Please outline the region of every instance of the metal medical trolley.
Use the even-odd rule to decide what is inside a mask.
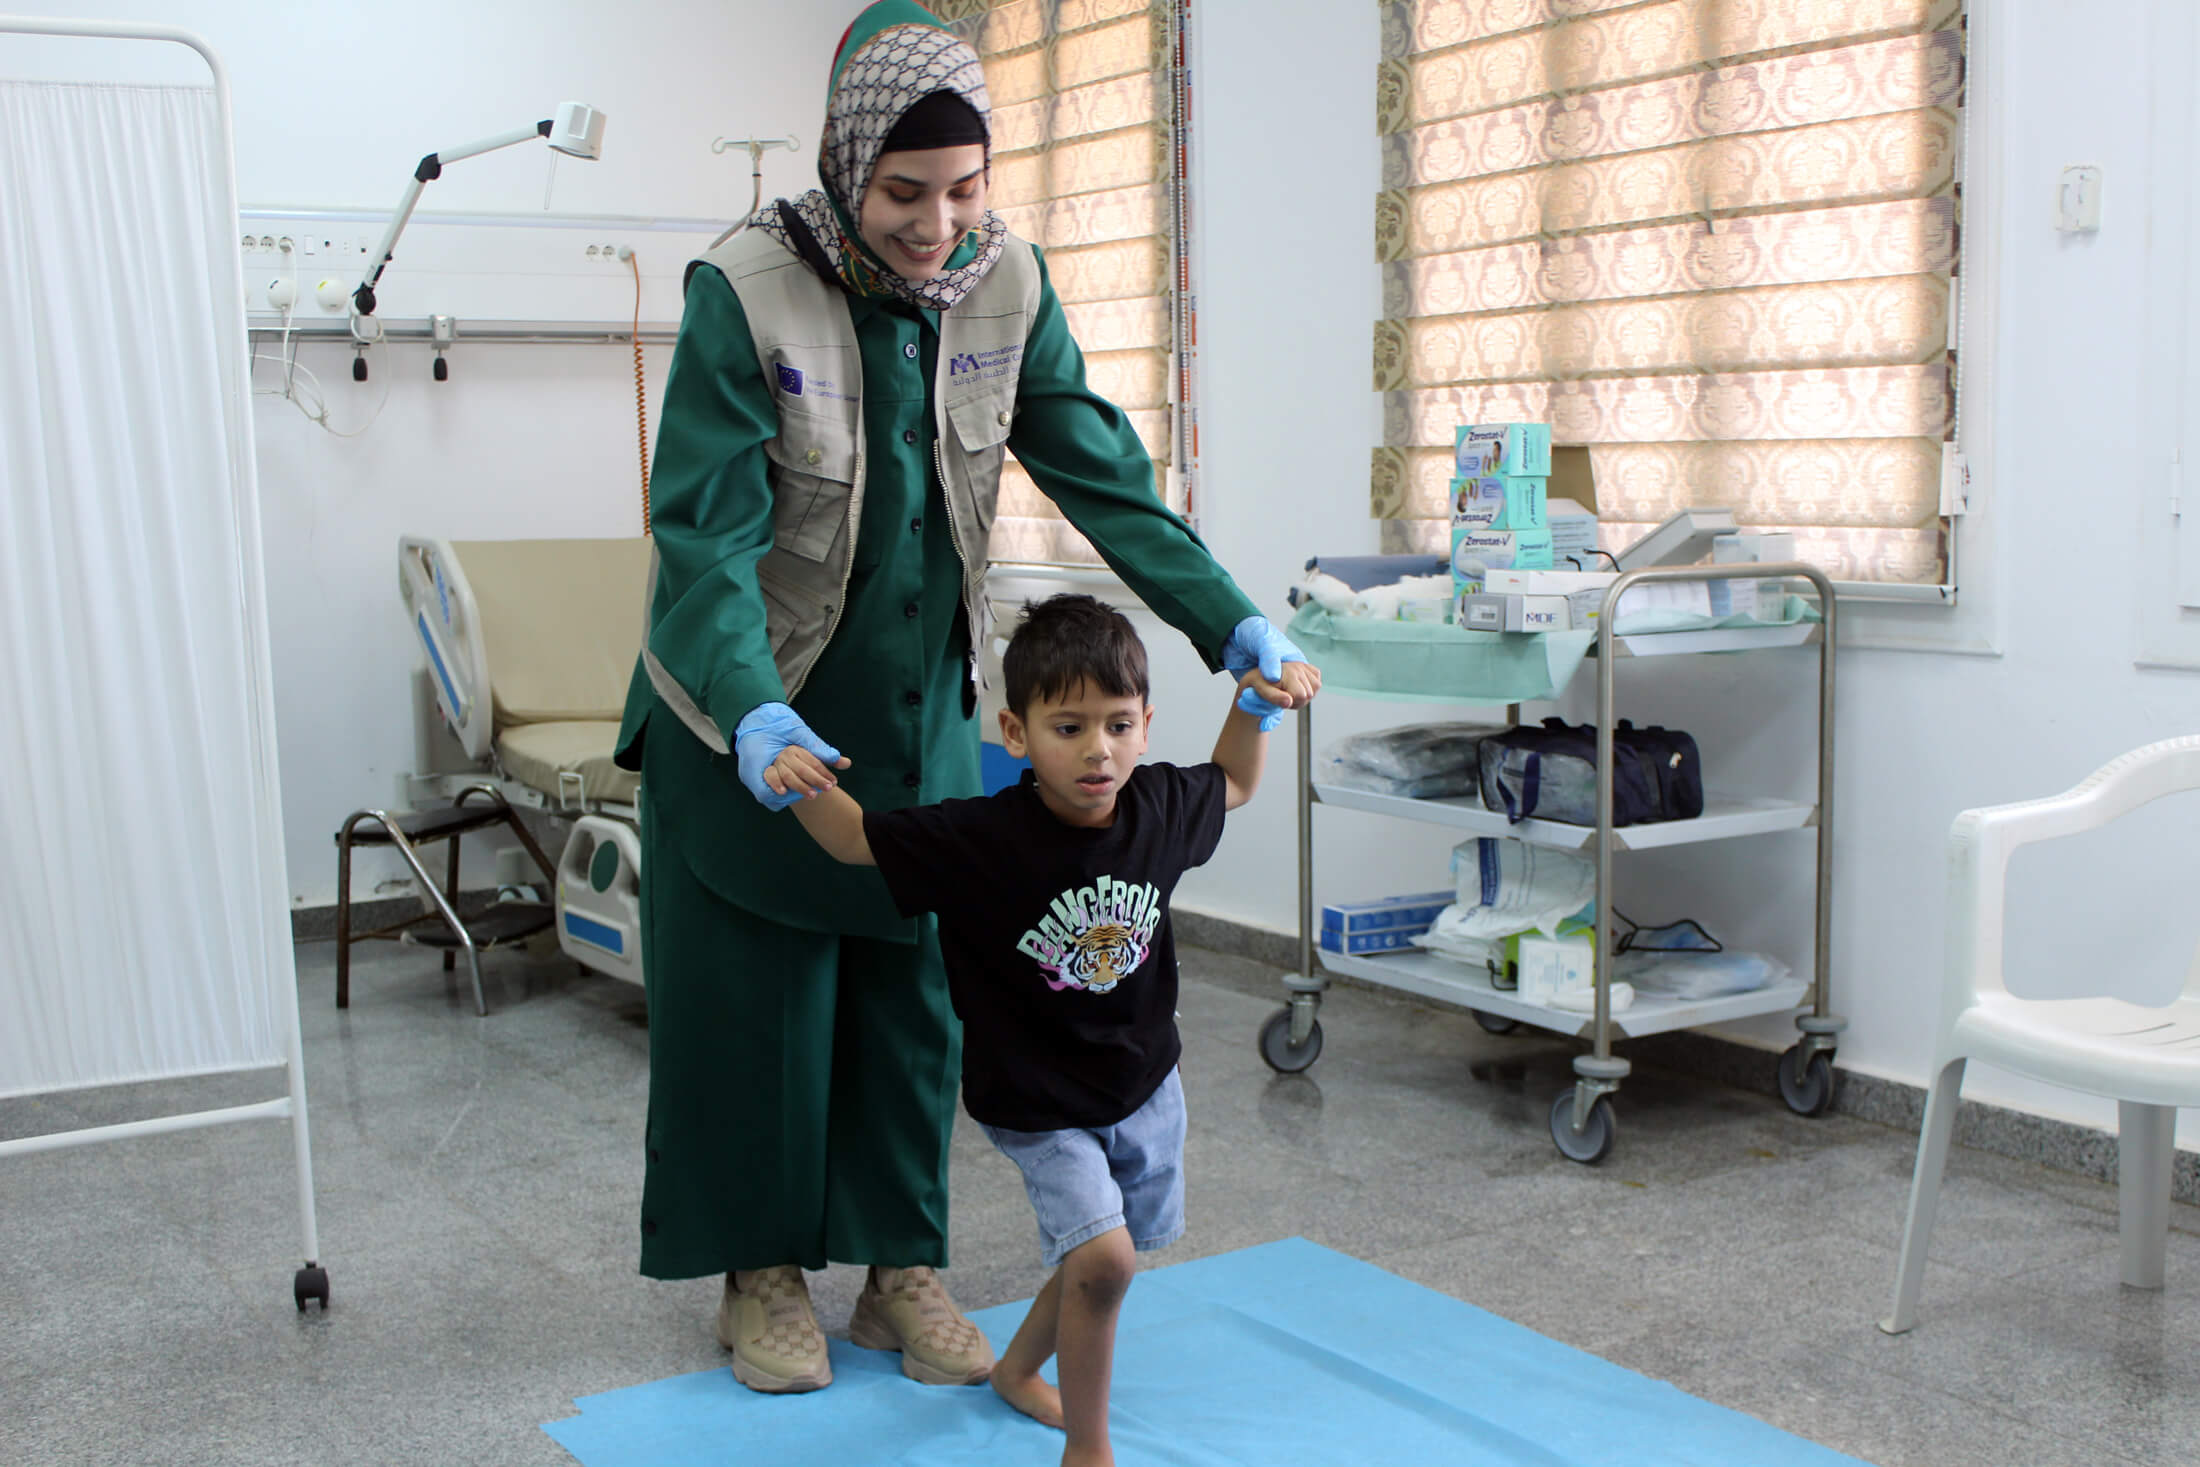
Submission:
[[[1608,588],[1593,649],[1597,664],[1597,822],[1594,827],[1531,819],[1516,824],[1472,798],[1410,799],[1313,783],[1311,705],[1300,709],[1298,750],[1299,968],[1284,975],[1288,1001],[1259,1031],[1259,1053],[1278,1072],[1296,1073],[1312,1065],[1323,1047],[1318,1011],[1331,972],[1469,1008],[1486,1031],[1506,1034],[1523,1024],[1591,1040],[1591,1051],[1575,1057],[1576,1083],[1553,1098],[1549,1129],[1561,1154],[1591,1164],[1609,1155],[1615,1136],[1612,1098],[1631,1065],[1611,1052],[1614,1040],[1794,1010],[1802,1037],[1776,1063],[1779,1093],[1795,1113],[1814,1116],[1829,1110],[1834,1093],[1832,1062],[1846,1020],[1828,1012],[1833,790],[1836,605],[1830,581],[1813,566],[1793,563],[1650,568],[1625,572]],[[1319,950],[1321,970],[1316,970],[1311,819],[1316,802],[1568,850],[1594,849],[1596,873],[1596,953],[1593,1012],[1588,1015],[1522,999],[1464,963],[1421,951],[1366,957]],[[1615,663],[1622,658],[1814,644],[1820,649],[1816,798],[1812,804],[1707,795],[1699,818],[1616,827],[1612,825]],[[1755,991],[1696,1001],[1639,993],[1624,1013],[1611,1012],[1611,986],[1616,938],[1610,893],[1614,853],[1816,827],[1814,971]],[[1805,577],[1817,588],[1821,622],[1629,635],[1616,635],[1614,610],[1627,590],[1642,583]]]

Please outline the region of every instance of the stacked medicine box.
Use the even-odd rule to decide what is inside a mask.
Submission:
[[[1461,425],[1455,432],[1454,473],[1450,483],[1452,584],[1455,600],[1454,622],[1474,626],[1466,598],[1482,596],[1489,570],[1548,569],[1553,565],[1553,545],[1547,510],[1547,488],[1551,465],[1550,425],[1539,423]]]

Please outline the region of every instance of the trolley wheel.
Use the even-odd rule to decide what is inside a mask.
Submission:
[[[1479,1010],[1470,1010],[1471,1015],[1482,1029],[1491,1035],[1502,1035],[1509,1034],[1521,1027],[1521,1021]]]
[[[1600,1095],[1592,1105],[1585,1128],[1577,1134],[1572,1127],[1573,1088],[1559,1092],[1552,1106],[1550,1114],[1550,1130],[1557,1149],[1567,1159],[1584,1164],[1597,1164],[1610,1153],[1616,1135],[1616,1123],[1609,1097]]]
[[[1802,1056],[1803,1046],[1799,1044],[1784,1052],[1777,1063],[1777,1082],[1781,1097],[1795,1114],[1811,1117],[1822,1116],[1831,1109],[1834,1097],[1834,1076],[1830,1053],[1822,1050],[1811,1053],[1806,1063]]]
[[[298,1311],[302,1313],[306,1310],[308,1299],[317,1299],[324,1314],[329,1307],[330,1287],[327,1271],[316,1264],[309,1262],[295,1273],[294,1280],[294,1297]]]
[[[1318,1019],[1314,1020],[1303,1044],[1294,1047],[1290,1041],[1291,1009],[1287,1006],[1280,1009],[1265,1022],[1259,1034],[1258,1046],[1261,1056],[1272,1069],[1286,1074],[1303,1072],[1314,1063],[1322,1049],[1323,1033]]]

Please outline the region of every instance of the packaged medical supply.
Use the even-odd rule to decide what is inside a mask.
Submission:
[[[1342,932],[1324,928],[1319,935],[1319,945],[1327,951],[1364,956],[1411,949],[1415,946],[1413,939],[1426,928],[1399,928],[1357,933]]]
[[[1532,818],[1582,825],[1595,824],[1597,733],[1589,724],[1571,726],[1552,716],[1540,728],[1522,727],[1483,739],[1479,747],[1482,796],[1487,809],[1504,811],[1511,822]],[[1613,821],[1615,827],[1697,817],[1703,810],[1702,772],[1697,746],[1690,735],[1656,726],[1640,729],[1621,719],[1614,732]]]
[[[1453,722],[1428,722],[1353,735],[1335,741],[1315,757],[1312,776],[1315,782],[1408,798],[1438,798],[1477,795],[1479,784],[1478,748],[1482,738],[1503,731],[1501,726]]]
[[[1323,930],[1351,934],[1362,934],[1388,930],[1407,929],[1411,932],[1426,931],[1445,906],[1452,904],[1454,893],[1441,891],[1405,894],[1358,902],[1325,905],[1322,910]]]
[[[1568,598],[1560,596],[1533,596],[1522,595],[1505,597],[1506,617],[1505,630],[1515,632],[1540,632],[1569,630],[1573,624]]]
[[[1333,615],[1351,615],[1354,601],[1359,593],[1344,581],[1321,571],[1309,572],[1301,583],[1290,590],[1287,597],[1289,604],[1295,608],[1310,599]]]
[[[1524,933],[1518,938],[1516,988],[1521,999],[1545,1003],[1566,990],[1589,988],[1594,982],[1595,943],[1592,936],[1585,934],[1550,937]]]
[[[1551,544],[1548,530],[1503,531],[1453,527],[1451,571],[1456,589],[1466,589],[1467,583],[1480,583],[1476,589],[1487,589],[1486,576],[1489,571],[1505,569],[1548,569],[1551,564]]]
[[[1705,582],[1710,615],[1721,619],[1734,616],[1757,617],[1760,603],[1760,589],[1762,582],[1756,579],[1736,579]]]
[[[1456,928],[1464,936],[1492,939],[1530,931],[1561,936],[1564,922],[1585,919],[1595,891],[1594,863],[1576,854],[1527,844],[1510,838],[1480,837],[1458,844],[1451,853],[1458,905],[1463,909]]]
[[[1672,950],[1638,951],[1622,951],[1615,960],[1614,975],[1632,984],[1642,994],[1695,1001],[1755,990],[1789,979],[1791,971],[1785,964],[1761,954]]]
[[[1465,965],[1477,971],[1491,971],[1498,960],[1501,943],[1467,934],[1460,926],[1466,909],[1454,904],[1445,907],[1427,931],[1415,935],[1412,940],[1414,946]]]
[[[1473,479],[1498,473],[1502,454],[1502,441],[1490,439],[1472,440],[1460,438],[1455,441],[1454,473],[1458,478]]]
[[[1455,602],[1453,621],[1455,625],[1468,630],[1499,632],[1505,631],[1507,597],[1480,591],[1461,590]]]
[[[1461,463],[1460,449],[1469,444],[1492,443],[1497,444],[1499,456],[1497,470],[1505,474],[1548,477],[1551,471],[1551,447],[1550,426],[1546,423],[1462,425],[1455,430],[1455,463]],[[1463,466],[1456,471],[1463,474],[1467,471]]]
[[[1599,528],[1596,516],[1573,500],[1545,496],[1545,526],[1551,532],[1554,566],[1566,567],[1569,559],[1581,560],[1584,570],[1597,558]]]
[[[1395,620],[1412,623],[1446,624],[1452,620],[1452,605],[1449,593],[1448,579],[1443,589],[1434,593],[1400,597]]]
[[[1477,477],[1457,476],[1450,483],[1453,528],[1465,527],[1504,530],[1533,530],[1546,528],[1546,479],[1494,474]]]
[[[1755,617],[1758,613],[1758,606],[1774,594],[1764,580],[1752,578],[1710,583],[1711,614],[1721,617],[1741,615]],[[1736,534],[1718,537],[1713,544],[1711,557],[1714,564],[1736,564],[1757,563],[1761,554],[1761,542],[1768,539],[1787,540],[1792,555],[1792,536],[1760,536]]]
[[[1455,624],[1474,630],[1521,632],[1565,631],[1572,626],[1572,612],[1567,598],[1562,596],[1499,595],[1486,592],[1461,592],[1456,602],[1453,619]]]
[[[1485,971],[1493,988],[1510,991],[1520,988],[1523,944],[1588,936],[1593,941],[1593,922],[1580,917],[1564,919],[1552,935],[1532,931],[1508,935],[1493,942]],[[1542,1001],[1550,1002],[1555,995],[1547,990],[1541,995]]]
[[[1593,984],[1587,987],[1562,991],[1549,996],[1545,1001],[1552,1008],[1585,1014],[1594,1012],[1596,993]],[[1623,981],[1615,981],[1610,985],[1609,1000],[1609,1011],[1615,1015],[1630,1010],[1635,997],[1634,987]]]
[[[1544,569],[1514,568],[1490,571],[1486,578],[1486,590],[1493,594],[1567,595],[1584,590],[1605,591],[1617,577],[1616,572],[1605,572]]]
[[[1446,620],[1451,609],[1452,579],[1441,573],[1436,575],[1408,577],[1393,584],[1372,586],[1355,594],[1347,612],[1351,615],[1389,621],[1402,620]],[[1407,614],[1410,606],[1415,614]]]

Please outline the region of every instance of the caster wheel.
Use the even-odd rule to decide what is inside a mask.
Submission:
[[[1570,1160],[1584,1164],[1596,1164],[1609,1154],[1615,1138],[1616,1122],[1608,1096],[1599,1096],[1592,1106],[1585,1128],[1577,1134],[1572,1127],[1573,1089],[1567,1088],[1556,1097],[1550,1112],[1550,1128],[1555,1145],[1561,1154]]]
[[[1521,1021],[1479,1010],[1469,1010],[1473,1018],[1484,1031],[1493,1035],[1503,1035],[1512,1033],[1521,1026]]]
[[[1263,1026],[1260,1032],[1258,1046],[1261,1056],[1270,1067],[1281,1073],[1299,1073],[1310,1067],[1318,1057],[1322,1049],[1323,1033],[1318,1019],[1314,1021],[1303,1043],[1295,1047],[1290,1042],[1291,1012],[1288,1006],[1277,1011]]]
[[[1801,1062],[1802,1046],[1798,1045],[1783,1053],[1777,1064],[1777,1081],[1781,1096],[1790,1109],[1798,1115],[1813,1117],[1822,1116],[1830,1110],[1834,1099],[1834,1075],[1830,1055],[1823,1050],[1811,1054],[1806,1064]]]
[[[310,1262],[295,1273],[294,1280],[294,1298],[299,1312],[304,1313],[309,1299],[317,1299],[324,1314],[328,1308],[330,1297],[330,1288],[327,1270]]]

